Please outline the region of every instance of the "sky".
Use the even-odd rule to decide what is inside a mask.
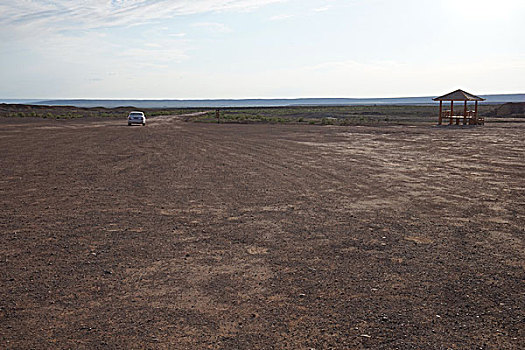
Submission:
[[[508,93],[525,93],[525,0],[190,0],[81,0],[0,0],[0,98],[177,99],[340,97],[379,97],[438,96],[460,88],[475,94]]]

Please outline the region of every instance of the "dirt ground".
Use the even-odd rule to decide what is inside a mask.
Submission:
[[[0,172],[0,349],[80,348],[161,349],[524,349],[525,340],[525,124],[489,123],[483,127],[390,126],[364,127],[254,124],[250,125],[186,123],[173,117],[152,118],[146,127],[127,127],[126,121],[99,119],[47,120],[24,118],[0,118],[1,167]]]

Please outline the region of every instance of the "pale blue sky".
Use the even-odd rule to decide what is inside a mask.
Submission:
[[[237,98],[308,97],[386,97],[438,95],[460,88],[476,94],[525,92],[525,1],[521,0],[262,0],[189,0],[160,1],[138,0],[95,0],[75,1],[1,0],[0,5],[0,98]]]

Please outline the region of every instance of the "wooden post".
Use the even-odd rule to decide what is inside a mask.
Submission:
[[[438,124],[438,125],[442,125],[442,107],[443,101],[440,101],[439,111]]]
[[[464,104],[464,112],[463,125],[466,125],[467,119],[467,101],[465,101]]]
[[[476,101],[474,109],[474,122],[477,126],[478,124],[478,101]]]
[[[216,109],[215,114],[216,114],[217,122],[218,123],[220,123],[220,110],[218,109]]]
[[[452,125],[453,124],[453,120],[454,110],[453,111],[454,106],[454,102],[452,99],[451,104],[450,116],[449,125]]]

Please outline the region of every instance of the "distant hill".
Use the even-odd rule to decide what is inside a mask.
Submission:
[[[495,115],[499,117],[525,117],[525,102],[520,102],[522,103],[506,103],[498,107],[495,111]]]
[[[65,100],[0,100],[0,102],[11,103],[21,103],[37,105],[64,106],[87,107],[104,107],[108,108],[125,107],[148,108],[213,108],[236,107],[271,107],[294,106],[319,106],[342,105],[430,105],[437,103],[431,100],[434,97],[425,97],[380,98],[310,98],[288,99],[227,99],[205,100],[105,100],[76,99]],[[500,94],[496,95],[482,95],[487,100],[483,103],[498,104],[510,102],[525,102],[525,94]]]

